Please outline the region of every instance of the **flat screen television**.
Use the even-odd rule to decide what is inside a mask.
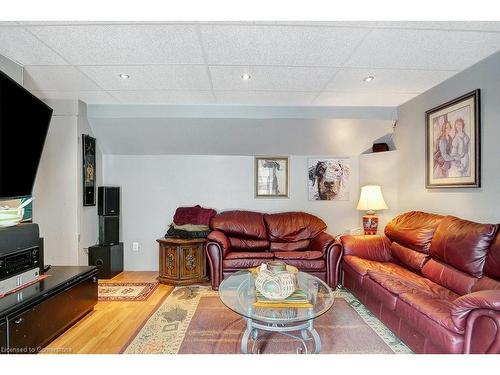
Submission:
[[[52,109],[0,70],[0,198],[13,198],[31,195],[51,118],[52,114]]]

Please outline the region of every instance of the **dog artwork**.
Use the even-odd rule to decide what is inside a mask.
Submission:
[[[350,166],[348,159],[330,158],[308,159],[308,190],[309,200],[349,200],[349,188]]]

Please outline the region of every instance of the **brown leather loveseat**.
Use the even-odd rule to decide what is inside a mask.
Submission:
[[[289,212],[273,214],[266,214],[248,211],[225,211],[212,218],[210,222],[210,232],[206,246],[206,251],[211,274],[212,289],[217,290],[223,278],[239,270],[257,266],[271,260],[281,260],[302,270],[315,275],[326,281],[331,287],[335,288],[337,281],[337,271],[341,253],[340,248],[332,236],[325,232],[327,225],[318,217],[302,212]]]
[[[500,353],[500,237],[497,224],[480,224],[450,216],[444,216],[415,211],[395,217],[385,228],[385,236],[342,236],[343,255],[341,264],[343,285],[347,288],[414,351],[420,353]]]

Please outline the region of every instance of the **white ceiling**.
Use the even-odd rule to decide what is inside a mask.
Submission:
[[[0,53],[25,66],[25,85],[39,97],[57,99],[63,98],[80,99],[90,104],[144,104],[201,105],[205,104],[323,106],[397,106],[445,80],[458,72],[500,50],[500,22],[202,22],[184,23],[98,22],[0,22]],[[368,74],[376,77],[371,83],[362,82]],[[243,72],[252,76],[248,82],[241,79]],[[129,80],[119,78],[120,73],[130,74]]]

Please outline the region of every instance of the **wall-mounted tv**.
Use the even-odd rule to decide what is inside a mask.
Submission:
[[[52,109],[0,70],[0,198],[10,198],[31,195],[52,114]]]

